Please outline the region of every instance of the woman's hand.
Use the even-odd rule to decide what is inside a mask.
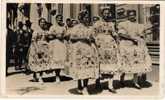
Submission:
[[[48,34],[47,37],[48,39],[52,39],[56,36],[52,34]]]
[[[138,40],[136,39],[133,40],[134,45],[138,45]]]

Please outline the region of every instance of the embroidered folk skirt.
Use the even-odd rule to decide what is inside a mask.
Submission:
[[[68,51],[69,55],[69,64],[68,71],[69,69],[69,74],[74,80],[83,79],[98,78],[99,72],[98,59],[97,50],[96,52],[96,47],[94,45],[90,45],[86,43],[80,41],[76,41],[78,42],[70,43]]]
[[[138,44],[136,45],[132,43],[134,42],[127,40],[121,40],[119,45],[120,51],[120,59],[121,63],[120,70],[125,73],[144,73],[149,72],[151,71],[151,67],[152,63],[150,55],[149,55],[147,47],[144,40],[140,38],[135,38],[138,40]]]
[[[67,53],[67,49],[65,43],[64,43],[61,41],[57,39],[50,41],[49,44],[49,49],[50,53],[49,51],[51,59],[50,60],[50,65],[51,69],[64,69],[66,58]]]
[[[50,64],[50,60],[51,58],[49,54],[49,50],[47,42],[43,41],[38,41],[35,46],[34,43],[31,44],[29,54],[29,60],[28,64],[30,68],[33,72],[38,72],[45,71],[50,69],[50,65],[48,64]]]
[[[99,36],[98,34],[96,38],[96,42],[98,49],[99,56],[100,66],[100,72],[103,74],[107,74],[116,73],[119,69],[119,52],[118,47],[115,41],[111,35],[99,34]]]

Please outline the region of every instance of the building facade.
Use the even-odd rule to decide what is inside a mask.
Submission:
[[[58,14],[62,14],[64,18],[64,22],[67,18],[77,19],[78,18],[78,14],[81,10],[85,9],[89,11],[91,17],[100,15],[101,11],[104,7],[108,7],[111,9],[112,9],[113,14],[116,18],[116,20],[122,20],[126,19],[124,17],[126,14],[127,10],[135,10],[136,12],[136,16],[137,22],[147,25],[148,27],[152,27],[152,25],[149,19],[151,19],[149,18],[155,15],[151,13],[156,9],[152,9],[155,5],[150,4],[145,5],[137,4],[54,4],[56,3],[50,4],[35,3],[29,4],[17,4],[9,3],[11,4],[7,4],[7,15],[10,20],[11,20],[11,26],[12,28],[16,28],[17,25],[16,25],[18,21],[22,21],[25,22],[25,20],[30,19],[33,24],[33,27],[37,26],[38,20],[41,17],[45,18],[48,22],[53,23],[51,24],[55,23],[55,15]],[[156,31],[151,31],[151,35],[150,33],[146,38],[146,40],[150,42],[153,41],[159,41],[159,31],[159,27],[155,27],[158,28]],[[118,18],[119,14],[123,14],[123,18]],[[154,28],[150,29],[151,30]],[[159,9],[158,7],[157,9]],[[158,13],[159,15],[159,12]]]

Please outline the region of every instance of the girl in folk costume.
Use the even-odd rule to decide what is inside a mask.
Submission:
[[[63,16],[61,15],[57,15],[56,17],[56,21],[55,25],[54,25],[50,28],[49,37],[48,35],[49,41],[49,47],[50,51],[51,61],[50,65],[52,70],[55,70],[56,78],[56,82],[59,82],[60,80],[60,72],[63,68],[64,70],[64,67],[66,59],[66,55],[67,51],[66,48],[66,44],[64,40],[64,36],[66,32],[66,29],[63,22]]]
[[[78,84],[78,92],[87,94],[87,90],[88,80],[92,78],[97,78],[99,73],[98,66],[98,57],[96,48],[93,41],[92,40],[93,31],[89,26],[89,16],[87,11],[83,11],[79,13],[79,17],[78,18],[80,22],[80,24],[78,24],[71,29],[67,34],[68,34],[70,38],[70,42],[71,42],[69,46],[69,63],[70,65],[69,70],[69,74],[74,78],[72,79],[77,80]]]
[[[118,60],[119,55],[118,54],[118,50],[117,43],[115,39],[116,39],[117,35],[115,32],[114,25],[111,21],[112,21],[110,9],[108,8],[104,8],[102,11],[102,20],[96,22],[93,27],[95,31],[95,41],[98,49],[100,64],[100,71],[101,77],[107,76],[111,76],[113,77],[108,77],[109,86],[109,91],[113,92],[114,93],[116,92],[114,88],[113,87],[113,80],[114,76],[118,70],[119,69]],[[100,80],[98,79],[96,84],[100,83]],[[113,79],[110,79],[111,78]]]
[[[32,35],[32,42],[30,47],[29,60],[29,64],[28,64],[30,68],[34,73],[33,76],[36,82],[37,81],[38,81],[42,83],[43,82],[42,79],[43,72],[50,69],[49,67],[50,59],[51,59],[49,55],[48,44],[47,39],[46,41],[47,34],[48,36],[48,31],[46,31],[44,27],[45,27],[46,20],[44,18],[40,18],[39,20],[39,24],[40,28],[36,30],[35,29]]]
[[[140,87],[138,83],[138,73],[143,73],[150,72],[151,70],[151,65],[152,65],[150,56],[149,55],[147,47],[145,42],[143,38],[144,30],[144,25],[140,24],[137,23],[135,18],[136,12],[134,11],[130,11],[128,14],[128,21],[122,22],[118,24],[118,31],[120,38],[120,45],[119,43],[120,53],[121,69],[123,73],[124,73],[121,77],[121,82],[124,86],[123,82],[124,80],[124,74],[127,74],[129,73],[134,74],[133,83],[134,81],[134,86],[139,89],[140,89]]]

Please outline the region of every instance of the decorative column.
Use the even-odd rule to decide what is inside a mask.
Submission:
[[[32,23],[32,29],[34,29],[34,30],[39,28],[37,28],[38,26],[38,21],[40,17],[38,11],[38,7],[36,3],[32,3],[30,7],[30,20]]]
[[[80,4],[73,4],[73,6],[72,13],[73,11],[72,15],[73,13],[73,18],[76,19],[78,19],[78,15],[80,11]]]
[[[91,9],[92,13],[92,16],[99,16],[99,4],[93,4],[92,7],[92,11]]]
[[[139,4],[138,5],[138,21],[140,24],[144,24],[144,17],[145,15],[144,14],[143,5]]]
[[[71,15],[70,11],[71,13],[70,8],[70,4],[64,4],[63,7],[63,20],[65,24],[66,19],[71,17]]]
[[[52,24],[53,24],[56,22],[55,17],[58,13],[58,4],[51,4],[51,10],[56,10],[56,14],[53,16],[52,14],[51,17],[52,21],[51,19]]]
[[[42,7],[43,9],[41,17],[46,19],[48,22],[48,11],[45,4],[42,4]]]

